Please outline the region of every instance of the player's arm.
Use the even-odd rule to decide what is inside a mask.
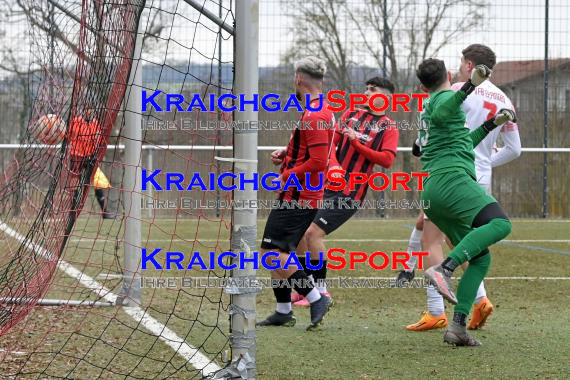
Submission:
[[[273,164],[277,166],[278,165],[280,165],[285,157],[286,153],[286,147],[275,150],[271,154],[271,159]]]
[[[444,123],[454,115],[456,114],[459,108],[466,98],[470,94],[474,91],[474,89],[490,77],[491,71],[486,65],[477,65],[471,74],[471,78],[467,80],[459,90],[445,97],[435,106],[431,116],[431,121],[435,123],[435,124]]]
[[[329,159],[329,170],[332,170],[341,168],[341,166],[336,155],[336,151],[334,143],[331,151]]]
[[[493,130],[507,122],[516,122],[516,118],[515,114],[512,110],[506,109],[501,109],[494,117],[490,119],[485,122],[479,127],[471,132],[470,136],[473,142],[473,146],[474,148]]]
[[[335,125],[332,141],[332,145],[329,160],[329,170],[338,169],[342,169],[337,157],[336,152],[336,148],[340,142],[342,134],[340,126],[344,124],[340,122],[346,119],[350,111],[346,111],[340,118],[339,121]]]
[[[505,147],[499,149],[499,151],[491,155],[491,163],[492,167],[503,165],[517,158],[521,155],[521,142],[517,124],[513,122],[508,122],[502,127],[501,136]]]
[[[399,130],[395,128],[385,129],[379,150],[375,150],[364,145],[357,139],[355,138],[351,140],[351,144],[357,152],[373,163],[381,166],[385,168],[390,168],[395,160],[399,135]]]
[[[313,130],[307,129],[302,129],[301,132],[304,136],[309,154],[309,159],[299,166],[289,169],[285,169],[282,174],[282,178],[285,182],[291,174],[295,173],[298,178],[304,177],[304,173],[324,172],[326,170],[329,151],[329,130],[314,128]],[[317,118],[310,120],[311,124],[309,125],[320,125],[315,121],[313,124],[313,120],[317,120],[328,121],[317,117]]]

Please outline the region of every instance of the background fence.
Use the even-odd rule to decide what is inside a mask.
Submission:
[[[317,0],[302,2],[263,0],[260,4],[260,93],[290,94],[293,90],[293,60],[308,54],[319,56],[327,61],[328,69],[324,91],[335,89],[362,93],[365,79],[377,75],[385,75],[395,82],[398,93],[418,91],[414,70],[424,57],[444,58],[449,70],[458,71],[462,49],[472,43],[486,43],[496,52],[498,61],[492,79],[511,99],[517,110],[523,148],[570,148],[570,48],[566,40],[570,32],[570,5],[564,1],[465,1],[443,0]],[[494,170],[493,193],[512,216],[570,218],[570,185],[565,173],[570,164],[570,152],[524,152],[517,160]],[[32,68],[23,65],[27,52],[25,23],[21,22],[24,10],[18,7],[18,2],[0,0],[0,144],[19,144],[22,140],[30,110]],[[204,57],[203,64],[196,63],[188,70],[186,57],[176,54],[176,47],[167,52],[153,50],[153,37],[145,40],[144,55],[169,58],[162,66],[143,64],[143,84],[154,90],[159,77],[163,92],[182,89],[185,95],[215,93],[231,86],[231,61],[232,48],[227,45],[213,57]],[[212,151],[147,149],[142,155],[142,163],[167,172],[180,172],[188,176],[195,172],[207,173],[215,166],[211,161]],[[217,134],[213,131],[146,131],[143,143],[150,145],[227,145],[228,134]],[[259,146],[286,145],[290,131],[259,131]],[[409,172],[419,170],[419,162],[407,152],[401,152],[391,170]],[[408,217],[417,214],[412,210],[363,210],[358,215],[362,217]],[[113,168],[113,162],[121,150],[109,152],[102,167],[117,184],[124,174],[121,167]],[[261,111],[258,120],[296,120],[296,113]],[[186,194],[171,192],[154,193],[157,200],[184,196],[198,199],[205,196],[203,192],[193,191]],[[269,159],[269,150],[259,150],[259,172],[276,171]],[[156,38],[166,38],[159,16],[146,26]],[[400,191],[384,193],[386,199],[417,199],[419,194]],[[409,147],[416,136],[416,131],[401,131],[399,146]],[[0,151],[0,166],[4,168],[17,151],[3,147]],[[213,45],[209,36],[195,33],[195,46]],[[174,118],[213,119],[221,115],[178,114]],[[118,189],[113,189],[109,197],[116,208],[122,207]],[[415,120],[414,113],[388,114],[396,120]],[[180,72],[191,71],[194,81],[180,85]],[[173,119],[172,115],[149,113],[148,120]],[[168,7],[169,0],[153,1],[152,7]],[[153,217],[172,217],[172,211],[157,211]],[[272,194],[261,190],[259,199],[272,199]],[[381,197],[380,193],[369,191],[368,198]],[[218,156],[230,156],[231,152],[219,150]],[[216,194],[208,194],[209,199],[216,198]],[[260,210],[262,218],[268,212]],[[197,165],[188,165],[189,159]],[[123,143],[116,137],[113,142]]]

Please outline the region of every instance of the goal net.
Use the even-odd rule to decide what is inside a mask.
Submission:
[[[232,199],[231,192],[140,190],[141,171],[161,170],[154,180],[164,186],[167,172],[175,172],[189,179],[195,172],[208,179],[207,173],[232,172],[232,131],[179,127],[183,125],[207,125],[207,121],[231,121],[232,115],[216,108],[211,112],[158,112],[152,108],[143,113],[136,94],[145,91],[209,97],[233,92],[233,37],[221,24],[233,26],[232,0],[209,0],[23,0],[4,6],[5,15],[17,27],[14,37],[30,49],[19,52],[20,67],[10,75],[26,83],[28,103],[21,106],[26,114],[25,130],[20,135],[20,146],[9,160],[3,160],[0,187],[0,367],[1,378],[26,378],[185,379],[213,375],[230,360],[230,298],[216,280],[230,275],[223,270],[177,269],[140,271],[141,250],[162,250],[155,258],[164,268],[166,251],[184,253],[188,258],[195,250],[204,257],[230,250],[231,209],[182,207],[182,197],[200,201]],[[219,23],[203,16],[207,13],[217,16]],[[164,107],[164,97],[156,101]]]

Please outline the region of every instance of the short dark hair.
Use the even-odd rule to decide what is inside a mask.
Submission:
[[[386,78],[378,76],[377,76],[367,80],[365,84],[381,88],[386,89],[391,93],[395,93],[395,87],[393,83],[389,80]]]
[[[471,61],[476,65],[483,64],[491,69],[495,66],[496,62],[496,56],[494,52],[487,46],[480,44],[473,44],[465,48],[462,52],[464,58]]]
[[[418,67],[416,74],[418,78],[423,85],[430,90],[432,90],[444,83],[447,77],[447,70],[444,61],[438,59],[430,58],[423,61]]]

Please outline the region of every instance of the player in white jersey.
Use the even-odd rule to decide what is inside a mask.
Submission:
[[[519,156],[521,152],[521,146],[517,123],[508,122],[502,128],[493,130],[474,150],[477,181],[487,192],[491,194],[492,178],[492,168],[508,163]],[[467,127],[472,130],[477,128],[486,121],[495,116],[496,112],[504,108],[513,109],[513,105],[506,95],[490,81],[484,81],[463,103],[461,107],[466,114]],[[408,247],[408,252],[424,250],[429,251],[429,256],[424,259],[425,270],[433,265],[439,265],[443,260],[443,244],[446,238],[433,223],[426,219],[422,213],[416,221],[416,225],[411,235]],[[433,286],[427,288],[427,309],[417,323],[406,326],[407,331],[422,331],[446,327],[448,322],[444,309],[443,299]],[[458,90],[469,77],[474,67],[479,64],[484,64],[492,69],[496,62],[496,58],[494,52],[486,46],[474,43],[463,50],[459,75],[460,82],[453,85],[451,89]],[[472,317],[468,325],[468,329],[477,329],[483,326],[493,310],[493,306],[487,297],[484,285],[482,282],[476,295]],[[416,264],[415,257],[407,263],[410,268],[401,272],[398,277],[398,281],[410,281],[414,276],[414,268]],[[495,148],[500,134],[504,147],[499,149]]]

